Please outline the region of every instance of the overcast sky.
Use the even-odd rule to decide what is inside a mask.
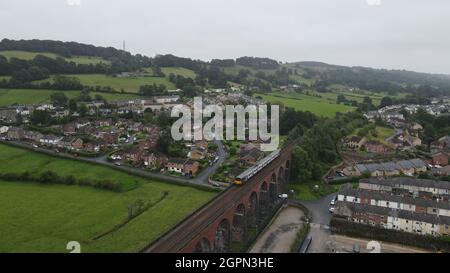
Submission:
[[[343,65],[357,65],[450,74],[450,1],[446,0],[0,0],[0,38],[19,39],[50,39],[81,42],[102,46],[122,47],[122,41],[126,39],[126,49],[134,53],[140,53],[151,56],[167,53],[204,60],[215,58],[234,58],[242,56],[270,57],[282,61],[319,61]]]

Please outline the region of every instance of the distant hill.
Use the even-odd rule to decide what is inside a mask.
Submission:
[[[268,92],[287,86],[296,86],[297,90],[309,90],[321,92],[330,92],[330,88],[337,85],[345,88],[388,94],[406,93],[416,96],[427,96],[450,95],[450,76],[422,73],[400,70],[377,69],[364,67],[349,67],[310,61],[306,62],[281,63],[276,60],[260,57],[243,57],[223,60],[215,59],[209,62],[171,55],[158,55],[154,57],[149,57],[138,54],[134,55],[128,52],[110,47],[101,47],[73,42],[67,42],[43,40],[13,40],[5,39],[0,42],[0,77],[3,77],[3,86],[7,88],[34,88],[28,83],[38,80],[47,79],[54,74],[116,74],[122,72],[147,71],[152,68],[155,77],[169,77],[164,72],[171,74],[169,81],[178,88],[187,88],[193,95],[197,87],[208,87],[223,88],[233,83],[248,87],[259,92]],[[9,83],[4,80],[10,78]]]

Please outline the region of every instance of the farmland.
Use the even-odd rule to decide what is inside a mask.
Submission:
[[[102,74],[94,74],[82,75],[76,74],[74,75],[66,75],[69,77],[75,77],[79,79],[83,85],[92,87],[101,86],[101,87],[108,86],[119,92],[119,91],[124,90],[125,92],[129,92],[138,93],[140,86],[147,85],[156,84],[158,85],[163,84],[169,89],[173,89],[175,88],[174,84],[170,82],[167,78],[163,77],[144,76],[136,77],[117,77],[109,76]]]
[[[68,98],[76,97],[80,95],[80,91],[60,91],[52,90],[30,89],[0,89],[0,106],[17,105],[37,104],[50,102],[50,95],[55,92],[64,92]],[[101,96],[108,101],[112,101],[126,99],[130,99],[137,98],[137,95],[116,93],[118,94],[109,93],[91,92],[90,94],[93,98],[96,94]]]
[[[74,56],[70,58],[65,58],[56,54],[52,53],[42,52],[38,52],[18,51],[0,51],[0,54],[8,59],[12,58],[16,58],[24,60],[32,60],[35,56],[40,55],[46,56],[47,57],[56,59],[58,57],[64,58],[67,61],[76,62],[74,63],[81,64],[94,64],[103,63],[108,64],[109,62],[103,59],[98,57],[82,56]]]
[[[46,185],[18,182],[8,182],[0,181],[0,197],[2,204],[0,211],[0,233],[5,236],[0,236],[0,252],[66,252],[65,247],[68,241],[80,241],[83,252],[136,252],[214,196],[213,192],[204,191],[185,186],[173,185],[133,176],[105,167],[64,159],[56,158],[0,144],[0,173],[20,173],[26,171],[37,173],[50,170],[61,175],[73,175],[79,178],[97,179],[105,176],[122,184],[126,191],[118,193],[81,186]],[[118,230],[94,241],[94,238],[121,223],[127,218],[129,206],[138,200],[155,204]],[[166,197],[161,199],[167,193]]]
[[[264,101],[272,103],[281,103],[286,107],[290,107],[302,111],[309,111],[317,115],[327,117],[333,117],[336,113],[341,112],[347,112],[351,111],[355,109],[354,107],[348,106],[342,104],[338,104],[334,101],[330,99],[323,98],[310,95],[293,93],[285,94],[287,93],[275,92],[277,93],[261,94],[256,94],[256,96],[260,96]]]

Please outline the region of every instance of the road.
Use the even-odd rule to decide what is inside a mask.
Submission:
[[[208,177],[214,173],[217,169],[226,159],[227,155],[223,143],[219,141],[215,141],[218,146],[218,153],[219,159],[217,163],[212,166],[209,166],[205,169],[195,178],[179,177],[175,177],[157,173],[150,172],[143,169],[140,169],[127,166],[117,166],[107,160],[107,156],[105,155],[93,158],[89,157],[76,156],[65,153],[57,153],[56,151],[39,147],[36,148],[29,144],[15,141],[0,141],[0,142],[46,154],[81,161],[102,165],[117,169],[132,174],[147,178],[182,184],[188,184],[212,188],[216,188],[208,183]]]
[[[330,195],[315,201],[301,201],[300,203],[308,209],[311,214],[312,218],[310,225],[310,231],[306,238],[312,238],[311,244],[307,252],[310,253],[328,253],[333,252],[331,234],[329,226],[332,215],[329,211],[331,201],[335,194]]]
[[[195,180],[203,184],[207,184],[208,182],[209,177],[214,174],[221,164],[226,160],[228,155],[222,142],[217,140],[213,141],[218,147],[217,151],[217,155],[219,159],[213,166],[209,166],[205,169],[198,175],[197,176]]]

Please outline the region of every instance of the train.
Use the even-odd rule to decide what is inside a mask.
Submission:
[[[257,162],[256,164],[242,173],[240,175],[236,176],[234,183],[236,185],[241,185],[246,182],[257,173],[262,169],[272,162],[274,160],[279,157],[281,153],[280,149],[274,151],[266,157]]]

